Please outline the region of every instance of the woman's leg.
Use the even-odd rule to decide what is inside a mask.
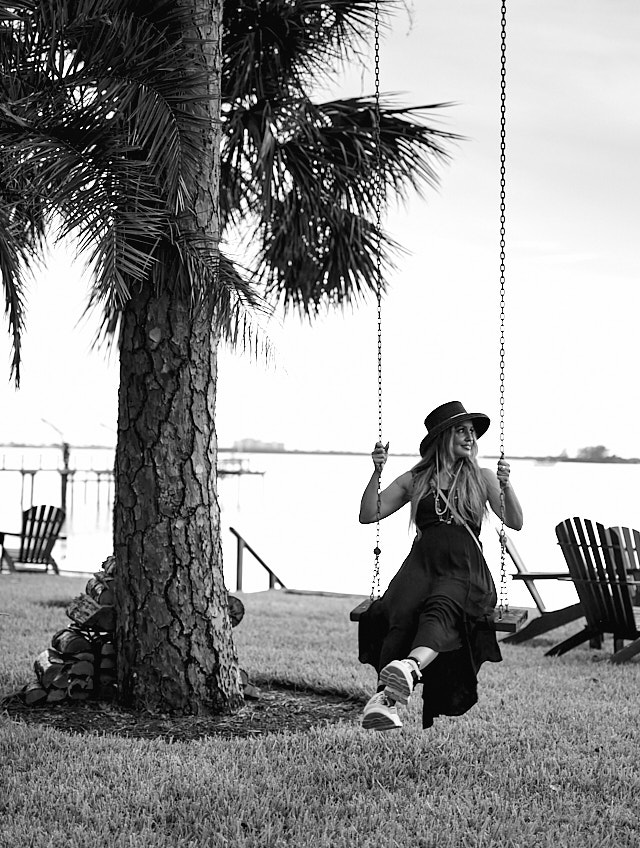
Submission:
[[[415,686],[421,680],[421,670],[433,662],[442,651],[451,651],[461,646],[462,642],[460,632],[460,614],[457,605],[446,596],[437,595],[429,598],[422,608],[414,625],[412,643],[400,654],[406,658],[389,657],[380,672],[380,681],[381,687],[388,698],[401,704],[407,704]]]
[[[438,656],[438,652],[422,645],[411,650],[410,654],[404,659],[390,661],[381,671],[379,677],[379,688],[393,703],[397,702],[403,705],[407,704],[416,685],[421,679],[421,669],[425,667]]]
[[[402,724],[397,713],[397,703],[407,704],[410,696],[416,683],[421,679],[420,671],[430,663],[438,656],[438,652],[424,646],[419,646],[411,649],[409,656],[402,660],[393,660],[384,667],[380,674],[378,690],[365,707],[363,717],[363,728],[368,729],[374,729],[383,731],[400,728]]]
[[[407,659],[413,660],[417,663],[420,670],[424,668],[429,664],[437,657],[439,652],[424,646],[419,646],[411,649]]]
[[[406,657],[413,644],[419,619],[421,605],[428,592],[428,586],[425,572],[420,560],[415,554],[415,542],[411,552],[396,576],[392,580],[383,598],[387,614],[387,632],[383,640],[378,661],[378,671],[393,661]],[[364,709],[362,725],[366,729],[373,729],[383,731],[399,728],[403,725],[398,716],[395,698],[390,697],[386,691],[386,684],[379,675],[379,684],[376,692],[368,701]],[[415,667],[419,679],[419,668],[416,660]]]
[[[405,658],[415,643],[415,638],[418,634],[420,615],[425,600],[429,595],[429,581],[423,565],[415,550],[416,543],[399,571],[392,580],[382,598],[387,614],[387,632],[382,643],[379,659],[378,672],[392,660]],[[419,644],[429,644],[421,641]]]

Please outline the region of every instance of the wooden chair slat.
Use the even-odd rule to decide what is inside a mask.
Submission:
[[[568,571],[557,572],[545,571],[536,571],[532,572],[520,573],[511,575],[511,579],[515,581],[532,582],[539,580],[572,580]]]
[[[621,574],[621,583],[624,575],[629,586],[628,610],[627,615],[635,620],[637,611],[636,607],[640,598],[640,564],[639,560],[640,542],[640,532],[623,526],[622,543],[618,549],[621,557],[621,566],[619,570]],[[625,543],[628,538],[629,544]],[[627,606],[627,600],[624,605]]]
[[[620,590],[619,575],[611,545],[611,537],[602,524],[596,522],[594,531],[594,526],[590,521],[588,534],[594,545],[602,565],[599,575],[600,580],[599,587],[605,603],[610,612],[612,622],[624,620],[628,621],[628,614],[623,602],[623,594]],[[628,590],[625,585],[625,591],[628,597]]]
[[[634,563],[638,548],[638,533],[627,528],[606,528],[600,523],[575,517],[557,524],[556,535],[583,608],[587,624],[583,631],[555,646],[547,654],[559,656],[589,638],[596,638],[608,633],[614,637],[614,656],[611,661],[621,662],[640,652],[640,633],[637,622],[637,615],[632,602],[635,586],[629,575],[629,564]],[[633,645],[623,648],[624,639],[633,640]]]
[[[636,539],[638,532],[627,527],[611,527],[611,531],[622,537],[622,550],[626,559],[626,567],[630,572],[638,568],[638,547]]]
[[[43,563],[43,557],[46,547],[50,510],[53,507],[47,508],[41,508],[35,520],[36,530],[32,539],[33,551],[33,558]]]
[[[635,529],[621,526],[607,528],[615,547],[614,555],[620,556],[621,566],[626,572],[630,584],[635,583],[635,589],[631,591],[631,606],[637,606],[640,602],[640,531]]]
[[[607,620],[611,620],[612,615],[608,599],[605,595],[600,581],[605,579],[603,570],[598,560],[598,548],[593,536],[593,530],[590,521],[585,529],[582,521],[574,519],[575,531],[581,547],[575,549],[575,566],[579,579],[583,580],[583,593],[586,597],[586,602],[594,619],[601,615],[602,610],[606,610],[605,616]]]
[[[55,573],[59,573],[58,565],[53,557],[52,552],[63,526],[65,518],[65,512],[58,507],[43,505],[38,505],[24,511],[22,518],[22,529],[20,535],[6,532],[1,537],[14,536],[19,538],[19,548],[8,547],[3,542],[0,566],[5,563],[10,571],[15,571],[16,562],[22,565],[44,565],[47,571],[50,565]]]
[[[582,559],[579,553],[580,544],[576,535],[576,531],[568,521],[556,528],[556,533],[564,555],[585,615],[592,620],[597,617],[597,605],[594,604],[593,593],[588,591],[588,582],[592,579],[588,564]]]
[[[626,566],[628,559],[622,555],[619,541],[613,537],[611,530],[603,528],[604,538],[602,544],[606,544],[608,569],[611,580],[611,589],[616,619],[624,621],[626,627],[635,627],[632,599],[635,590],[630,588],[629,583],[630,576]]]

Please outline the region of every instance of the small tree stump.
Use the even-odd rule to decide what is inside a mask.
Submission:
[[[52,647],[41,652],[34,662],[34,669],[40,685],[46,690],[55,685],[57,686],[61,679],[67,680],[69,665],[59,653]]]
[[[71,664],[69,668],[69,675],[84,677],[92,676],[94,672],[94,663],[86,660],[81,660]]]
[[[30,683],[25,685],[19,694],[26,705],[33,705],[43,702],[47,699],[47,691],[37,682],[33,681]]]
[[[235,596],[227,594],[227,596],[229,615],[232,627],[239,625],[243,618],[245,613],[245,608],[241,600]]]
[[[260,689],[250,682],[247,672],[243,669],[239,669],[240,679],[244,697],[248,699],[255,700],[260,698]]]
[[[47,692],[46,701],[51,703],[60,702],[66,698],[66,689],[58,688],[53,687]]]
[[[112,577],[107,579],[99,574],[95,574],[88,582],[86,586],[86,593],[97,602],[101,605],[106,606],[113,605],[115,600],[114,593],[109,584],[112,582]]]
[[[114,578],[115,576],[116,563],[115,556],[111,555],[103,562],[101,568],[101,572],[105,577]]]
[[[86,630],[90,630],[112,632],[115,628],[115,608],[112,606],[104,606],[99,604],[92,598],[85,594],[79,596],[73,600],[65,612],[77,625]]]
[[[66,628],[57,632],[52,638],[52,647],[62,654],[69,654],[76,655],[81,652],[91,652],[92,648],[92,642],[88,636],[77,629],[71,628]]]

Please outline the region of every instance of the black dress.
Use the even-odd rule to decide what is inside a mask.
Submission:
[[[374,602],[359,621],[359,660],[374,666],[378,672],[391,660],[405,658],[414,647],[425,646],[438,652],[438,657],[423,670],[423,727],[430,727],[436,715],[461,715],[477,702],[477,674],[482,662],[502,660],[494,631],[485,625],[497,602],[495,586],[481,551],[466,527],[444,520],[436,514],[434,493],[429,493],[419,504],[415,521],[419,531],[408,556],[381,599]],[[472,528],[477,538],[480,528]]]

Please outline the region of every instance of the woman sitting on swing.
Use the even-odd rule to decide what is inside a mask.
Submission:
[[[387,459],[387,449],[378,441],[372,455],[375,468],[363,494],[360,510],[360,523],[371,523],[386,518],[409,502],[417,534],[408,556],[381,599],[373,603],[359,621],[359,653],[361,662],[373,664],[379,675],[378,690],[365,706],[362,724],[367,729],[387,730],[402,727],[396,704],[406,705],[417,682],[423,682],[423,727],[430,727],[436,715],[461,715],[477,702],[477,672],[482,662],[502,660],[495,634],[487,625],[497,603],[495,586],[477,538],[488,504],[499,517],[504,496],[504,525],[519,531],[523,522],[522,510],[509,481],[510,467],[502,458],[498,463],[497,474],[477,464],[477,439],[487,431],[490,421],[486,415],[467,412],[457,400],[435,408],[425,419],[427,434],[420,446],[421,460],[382,491],[378,505],[378,478]]]

